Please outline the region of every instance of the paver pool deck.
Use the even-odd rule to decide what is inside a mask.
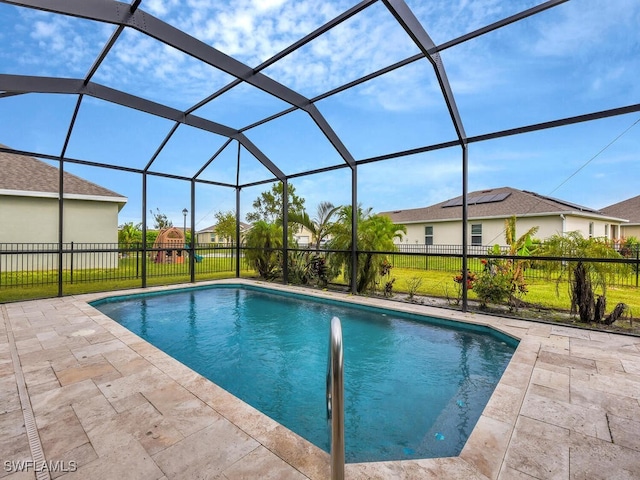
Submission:
[[[93,300],[134,291],[30,301],[0,305],[0,477],[13,480],[28,478],[96,479],[329,479],[329,455],[140,338],[86,303]],[[390,478],[423,479],[640,479],[640,338],[443,309],[305,289],[304,293],[490,326],[520,339],[520,345],[459,457],[346,465],[346,479]],[[236,279],[225,283],[257,284],[271,288],[293,288]]]

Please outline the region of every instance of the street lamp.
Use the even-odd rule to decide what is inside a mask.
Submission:
[[[185,240],[186,243],[186,219],[188,212],[188,211],[185,207],[182,211],[184,217],[183,232]]]
[[[186,219],[188,212],[188,211],[185,207],[182,211],[184,219],[183,227],[184,243],[184,247],[187,248],[186,226]],[[189,262],[189,269],[191,268]],[[184,253],[186,254],[186,250]]]

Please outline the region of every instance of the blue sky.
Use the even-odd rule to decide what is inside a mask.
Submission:
[[[640,3],[636,0],[575,0],[440,53],[468,136],[640,103]],[[509,186],[600,208],[640,194],[640,112],[603,120],[473,144],[469,148],[469,191]],[[456,139],[455,133],[429,62],[422,60],[315,104],[355,158],[362,159]],[[208,1],[204,0],[143,0],[139,7],[250,66],[257,65],[358,2],[354,1],[264,0]],[[310,98],[419,52],[382,3],[376,4],[263,71],[266,75]],[[0,73],[83,78],[115,27],[0,3]],[[136,31],[126,29],[91,81],[185,110],[234,79]],[[461,150],[453,148],[358,167],[359,202],[375,211],[423,207],[461,194]],[[67,157],[143,168],[174,123],[92,98],[84,98],[67,152]],[[74,96],[31,94],[0,98],[0,143],[18,149],[59,156],[76,101]],[[248,130],[245,134],[287,174],[344,163],[306,113],[294,112],[266,125]],[[406,0],[437,45],[540,3],[527,0]],[[194,112],[199,116],[239,129],[289,106],[245,83]],[[152,169],[190,177],[227,140],[223,137],[182,125],[154,163]],[[120,216],[120,223],[141,221],[141,179],[138,175],[68,164],[66,169],[130,198]],[[348,168],[291,181],[312,214],[321,200],[342,204],[350,202],[350,176]],[[150,177],[147,207],[165,212],[176,225],[183,225],[182,208],[189,207],[189,183]],[[197,186],[196,230],[214,224],[213,213],[235,209],[235,191],[221,187]],[[205,179],[234,184],[237,148],[234,142],[201,176]],[[241,153],[241,184],[271,178],[268,171],[244,149]],[[270,185],[242,189],[242,218],[251,207],[251,202]]]

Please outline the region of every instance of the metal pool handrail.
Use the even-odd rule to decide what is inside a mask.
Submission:
[[[331,463],[331,480],[344,480],[345,451],[344,436],[344,396],[343,373],[343,351],[341,323],[339,317],[333,317],[331,321],[329,343],[326,383],[327,417],[329,423],[331,435],[330,445]]]

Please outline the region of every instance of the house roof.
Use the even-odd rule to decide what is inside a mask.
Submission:
[[[506,218],[514,215],[519,216],[538,216],[552,214],[569,214],[594,217],[605,217],[605,214],[597,210],[558,199],[541,195],[534,192],[524,191],[509,187],[502,187],[471,192],[467,194],[468,204],[468,219],[479,218],[489,218],[493,217]],[[394,223],[415,223],[429,221],[437,221],[458,220],[462,219],[462,197],[460,196],[428,207],[383,212],[379,214],[389,216]]]
[[[59,186],[59,169],[33,157],[7,153],[0,151],[0,194],[23,196],[51,196],[45,194],[58,194]],[[64,189],[65,197],[95,197],[92,199],[107,201],[116,201],[123,204],[127,201],[126,197],[68,172],[64,172]],[[0,147],[9,148],[1,144]]]
[[[640,225],[640,195],[628,199],[606,207],[601,210],[605,214],[628,219],[629,221],[629,225]]]
[[[196,234],[207,233],[213,233],[217,224],[212,225],[196,232]],[[247,223],[243,222],[240,222],[240,229],[241,231],[245,231],[251,227],[251,225]]]

